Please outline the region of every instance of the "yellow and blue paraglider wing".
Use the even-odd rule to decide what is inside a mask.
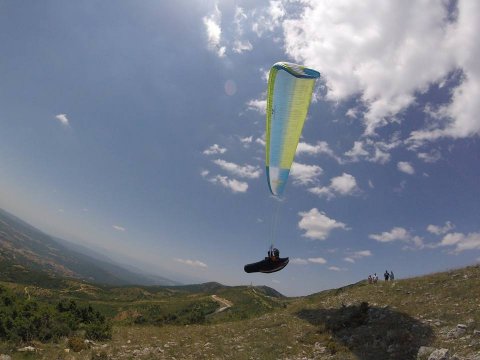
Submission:
[[[285,187],[308,110],[311,99],[315,81],[320,75],[317,71],[298,65],[284,62],[280,62],[273,65],[270,71],[268,83],[266,132],[266,169],[268,185],[272,194],[278,196],[282,195]]]

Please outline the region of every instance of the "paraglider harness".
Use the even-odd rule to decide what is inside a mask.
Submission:
[[[280,258],[279,250],[272,246],[268,252],[268,256],[263,260],[258,262],[245,265],[244,270],[248,273],[259,272],[266,273],[270,273],[278,271],[284,268],[289,262],[289,258]]]

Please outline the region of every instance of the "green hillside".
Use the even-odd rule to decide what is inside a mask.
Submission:
[[[428,359],[431,353],[449,353],[444,359],[477,360],[480,355],[480,265],[465,268],[414,278],[374,284],[363,282],[298,298],[285,298],[268,287],[230,286],[213,283],[175,287],[162,287],[128,286],[118,287],[100,286],[79,281],[54,279],[50,286],[41,286],[16,282],[2,282],[1,287],[16,295],[20,302],[36,301],[40,308],[58,306],[59,301],[74,301],[78,308],[89,308],[111,324],[111,340],[95,340],[84,331],[88,325],[81,320],[63,335],[48,339],[28,341],[3,336],[0,352],[16,359],[32,358],[49,359],[269,359],[350,359],[373,360],[397,359],[402,360]],[[27,345],[33,346],[35,354],[27,354],[18,350]],[[8,311],[2,306],[2,320]],[[86,346],[75,347],[75,340]]]

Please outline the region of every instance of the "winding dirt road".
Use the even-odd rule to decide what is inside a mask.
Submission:
[[[212,299],[220,304],[220,308],[215,311],[215,313],[218,313],[223,311],[233,306],[233,303],[228,300],[225,299],[217,296],[218,295],[211,295]]]

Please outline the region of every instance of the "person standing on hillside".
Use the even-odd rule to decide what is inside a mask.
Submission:
[[[394,275],[393,271],[390,271],[390,281],[393,281],[394,279]]]
[[[389,275],[390,277],[388,270],[386,270],[384,274],[385,281],[387,282],[389,279]]]

